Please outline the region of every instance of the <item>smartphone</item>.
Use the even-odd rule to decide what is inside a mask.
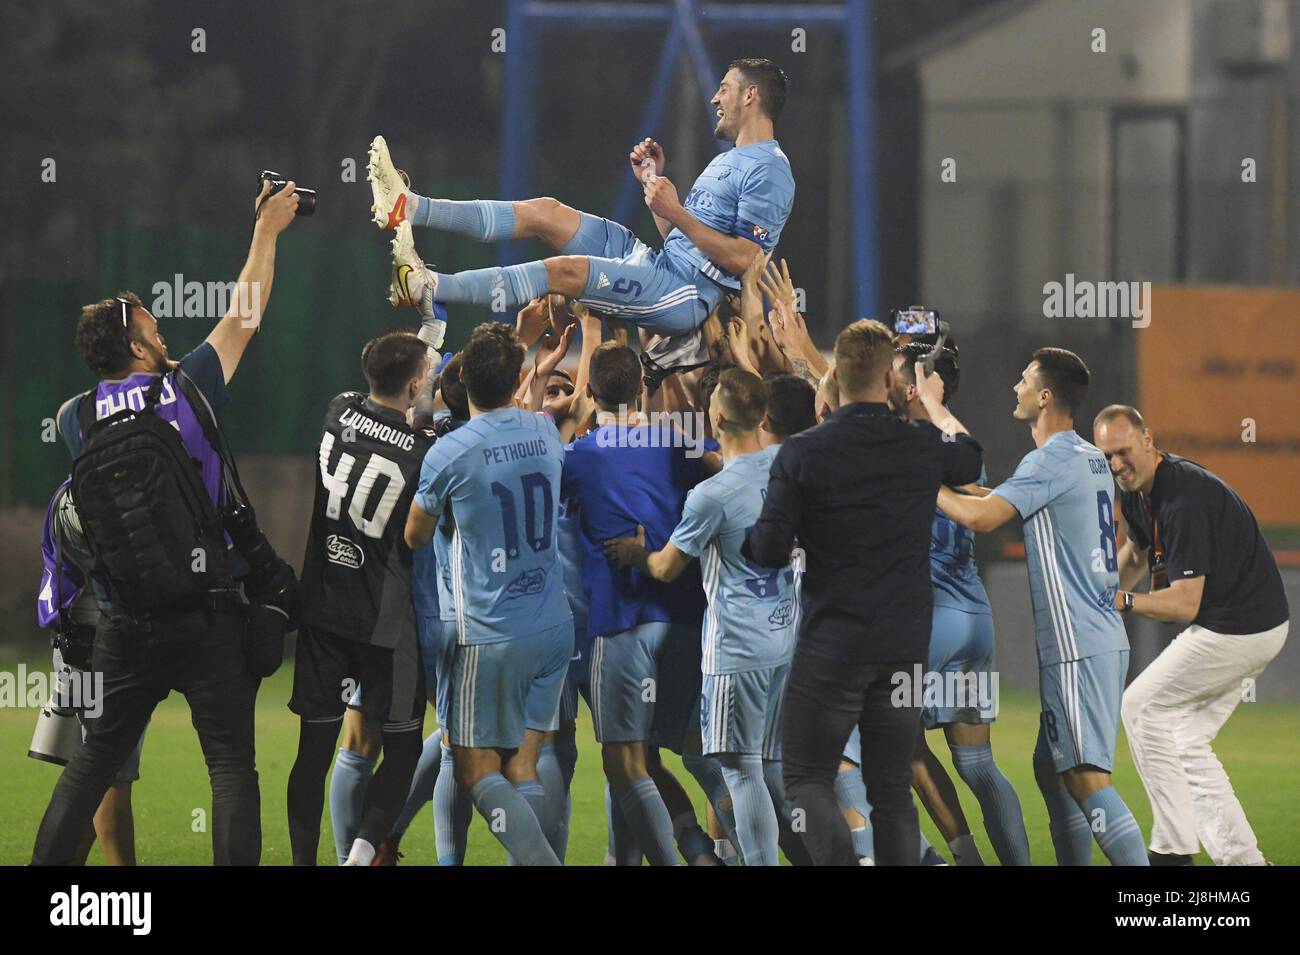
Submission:
[[[920,306],[912,306],[906,309],[896,309],[891,311],[892,325],[892,330],[895,335],[907,334],[911,336],[938,335],[940,328],[940,316],[938,310],[925,308]]]

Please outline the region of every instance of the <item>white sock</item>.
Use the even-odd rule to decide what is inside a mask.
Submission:
[[[953,854],[954,860],[958,866],[983,866],[984,864],[977,848],[972,834],[968,833],[951,840],[948,844]]]
[[[376,851],[373,845],[364,839],[357,838],[354,842],[347,860],[343,865],[362,866],[369,867],[375,856]]]
[[[724,861],[731,859],[736,858],[737,854],[735,849],[731,842],[725,838],[714,840],[714,844],[715,854]]]

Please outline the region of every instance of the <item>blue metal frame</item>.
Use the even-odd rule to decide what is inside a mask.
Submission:
[[[534,113],[529,100],[534,76],[530,66],[541,34],[552,29],[668,28],[639,129],[648,132],[659,126],[671,87],[673,71],[684,48],[700,88],[709,93],[719,77],[711,62],[700,23],[717,32],[744,32],[794,26],[836,28],[844,34],[846,57],[845,78],[849,125],[851,187],[853,298],[858,315],[878,315],[879,259],[874,144],[875,137],[873,39],[868,0],[780,5],[672,0],[652,3],[578,2],[574,0],[507,0],[506,30],[505,105],[502,116],[501,199],[530,199]],[[635,180],[625,176],[613,213],[615,221],[624,221],[631,215],[637,196]],[[502,265],[519,261],[518,243],[501,243],[498,258]],[[713,114],[705,103],[711,135]]]

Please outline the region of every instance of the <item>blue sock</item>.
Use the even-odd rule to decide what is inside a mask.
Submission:
[[[748,755],[728,753],[717,756],[731,798],[739,843],[737,847],[746,866],[779,866],[778,845],[778,824],[776,812],[764,778],[761,758],[758,754]]]
[[[483,306],[498,311],[523,304],[548,292],[549,286],[546,268],[543,262],[536,261],[523,264],[464,271],[452,274],[437,273],[436,299],[445,304],[467,304]]]
[[[549,847],[530,801],[523,792],[518,791],[500,772],[487,774],[471,788],[470,795],[475,807],[487,822],[489,831],[500,841],[510,855],[518,864],[528,866],[559,865],[559,860]],[[525,792],[533,786],[537,790],[531,795],[539,805],[544,796],[539,783],[529,781],[519,785]]]
[[[488,200],[455,201],[412,195],[415,200],[415,209],[408,215],[413,226],[428,227],[450,232],[484,242],[508,240],[513,237],[515,225],[513,202]]]
[[[740,845],[734,809],[731,805],[730,795],[721,765],[716,759],[698,754],[683,754],[682,759],[683,765],[702,788],[718,820],[731,844],[740,852]]]
[[[859,767],[839,771],[835,781],[836,802],[841,810],[851,809],[858,813],[864,821],[864,827],[856,829],[851,829],[854,851],[859,858],[865,858],[874,861],[874,839],[870,821],[871,808],[867,798],[865,782]]]
[[[554,743],[547,742],[540,747],[536,771],[544,792],[543,814],[539,819],[550,844],[557,857],[563,858],[563,847],[560,840],[567,792],[567,788]]]
[[[578,754],[576,738],[561,736],[556,738],[554,745],[557,760],[564,783],[564,805],[556,840],[558,844],[556,851],[562,862],[566,859],[572,807],[571,785],[575,773]]]
[[[347,749],[339,748],[331,780],[329,797],[331,818],[336,850],[340,865],[347,860],[360,827],[366,793],[373,776],[377,760],[365,758]]]
[[[780,760],[765,760],[763,762],[763,773],[768,792],[777,814],[779,828],[778,843],[781,850],[794,866],[809,866],[813,864],[800,835],[793,830],[793,808],[785,795],[783,779],[783,766]]]
[[[647,775],[634,779],[622,792],[614,794],[629,829],[638,845],[645,854],[651,865],[672,866],[679,864],[671,818],[653,779]]]
[[[537,820],[545,835],[546,830],[543,820],[546,810],[546,798],[545,787],[538,778],[512,784],[517,792],[524,797]],[[512,855],[507,858],[507,865],[515,866],[519,864]]]
[[[1049,816],[1049,828],[1059,866],[1085,866],[1091,864],[1092,838],[1088,817],[1063,785],[1043,793]]]
[[[413,776],[410,790],[407,799],[392,828],[392,834],[400,839],[424,805],[432,800],[441,763],[442,747],[442,730],[438,729],[424,741],[422,751]]]
[[[621,866],[640,867],[644,857],[628,824],[625,816],[617,801],[613,799],[611,786],[607,782],[605,788],[605,802],[607,825],[607,844],[606,863]]]
[[[1142,833],[1131,812],[1113,786],[1107,786],[1088,797],[1082,804],[1082,808],[1101,849],[1113,866],[1149,866],[1149,861]]]
[[[455,781],[453,749],[444,746],[441,756],[441,767],[435,786],[433,797],[433,808],[435,823],[436,848],[439,866],[463,865],[469,825],[472,819],[473,804],[468,795]]]
[[[336,849],[340,865],[347,860],[361,824],[365,796],[374,772],[376,760],[365,758],[347,749],[339,748],[330,785],[330,811]]]
[[[1002,865],[1026,866],[1030,864],[1029,845],[1020,802],[1013,787],[994,761],[990,743],[977,746],[950,746],[954,767],[979,802],[988,836]]]

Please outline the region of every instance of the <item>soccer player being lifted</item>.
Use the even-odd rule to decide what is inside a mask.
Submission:
[[[614,314],[653,333],[669,336],[689,334],[702,324],[726,292],[740,290],[740,277],[760,251],[774,249],[793,204],[794,184],[789,162],[775,139],[773,127],[786,99],[786,75],[767,59],[738,59],[731,64],[711,102],[718,116],[715,136],[736,146],[712,159],[682,202],[675,184],[663,176],[666,155],[659,144],[646,138],[629,153],[632,174],[643,182],[644,198],[664,242],[661,250],[650,249],[621,224],[571,208],[551,197],[517,201],[453,201],[416,195],[393,164],[382,135],[371,145],[368,177],[372,183],[375,222],[383,229],[395,229],[404,221],[486,242],[531,238],[542,239],[560,254],[540,261],[447,274],[427,270],[408,241],[394,241],[394,262],[400,285],[399,303],[418,302],[430,286],[439,302],[481,305],[500,312],[552,291],[579,300],[598,312]]]

